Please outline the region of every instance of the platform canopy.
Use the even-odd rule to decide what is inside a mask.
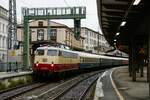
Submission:
[[[97,0],[97,4],[99,21],[100,26],[105,37],[110,44],[110,45],[114,46],[115,45],[120,49],[124,50],[124,51],[128,52],[128,46],[130,42],[130,40],[134,39],[139,41],[139,44],[146,44],[147,42],[147,37],[149,33],[150,35],[150,0],[112,0]],[[124,23],[124,25],[120,25]],[[138,3],[137,1],[138,1],[140,2]]]

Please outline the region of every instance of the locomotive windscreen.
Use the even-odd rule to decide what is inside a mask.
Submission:
[[[58,51],[56,50],[48,50],[47,55],[50,56],[58,56]]]
[[[36,55],[44,55],[44,50],[37,49],[39,50],[36,51]]]

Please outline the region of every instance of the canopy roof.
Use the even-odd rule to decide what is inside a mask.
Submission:
[[[137,5],[133,5],[133,4],[135,0],[97,0],[98,13],[99,21],[100,26],[104,35],[106,39],[112,46],[116,45],[118,47],[128,47],[130,41],[128,40],[134,39],[138,39],[139,41],[139,43],[143,44],[147,43],[147,38],[148,34],[150,31],[150,13],[149,8],[150,10],[150,4],[149,2],[150,0],[141,0],[139,4]],[[127,23],[123,26],[120,26],[122,22],[126,22]],[[123,48],[124,50],[126,49],[124,48]]]

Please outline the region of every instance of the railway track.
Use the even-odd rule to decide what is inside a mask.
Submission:
[[[92,75],[88,77],[87,77],[84,79],[80,81],[75,84],[70,88],[64,92],[64,93],[59,95],[58,97],[54,98],[54,100],[69,100],[67,99],[76,100],[83,100],[85,97],[87,92],[93,84],[97,79],[98,78],[100,74],[94,74],[96,75]]]
[[[5,91],[0,93],[0,100],[12,100],[10,99],[25,92],[30,91],[36,88],[46,85],[48,83],[32,83],[34,84],[25,85],[21,87],[19,87],[9,90]]]
[[[91,76],[95,77],[94,75],[98,76],[99,74],[100,73],[104,71],[97,71],[95,72],[85,73],[80,75],[69,78],[70,79],[61,80],[57,82],[51,82],[39,83],[35,83],[21,87],[16,88],[9,91],[6,91],[0,94],[0,100],[53,100],[60,99],[64,98],[65,94],[70,93],[71,90],[75,87],[81,86],[80,87],[80,88],[84,85],[88,83],[90,83],[85,87],[90,87],[94,81],[93,82],[90,78],[89,81],[88,78],[93,77]],[[84,90],[82,89],[83,93],[82,91],[80,98],[84,97],[88,89],[89,88],[85,88]],[[80,84],[83,82],[85,84]],[[97,79],[96,77],[95,80]],[[88,81],[86,81],[87,79]],[[91,80],[91,83],[90,82]],[[39,93],[36,93],[37,92]],[[29,95],[26,95],[27,94]]]
[[[99,71],[99,72],[90,73],[82,75],[81,75],[70,80],[64,82],[58,85],[54,86],[48,90],[41,93],[42,94],[35,95],[31,95],[23,99],[34,100],[57,100],[59,99],[66,100],[66,98],[69,98],[75,100],[73,99],[77,99],[79,100],[83,99],[86,94],[86,93],[91,86],[96,80],[102,72],[103,71]],[[78,97],[80,98],[75,98]],[[71,96],[70,94],[71,92]]]

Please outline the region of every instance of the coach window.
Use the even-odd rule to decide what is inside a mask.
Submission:
[[[74,53],[73,56],[73,58],[77,58],[78,56],[78,55]]]
[[[85,62],[88,62],[87,59],[88,58],[85,58]]]
[[[97,62],[99,62],[99,59],[97,59]]]
[[[57,50],[48,50],[47,55],[50,56],[57,56],[58,54]]]
[[[81,56],[80,61],[81,62],[83,62],[83,58]]]
[[[91,58],[90,57],[89,62],[93,62],[93,58]]]
[[[85,58],[83,58],[83,62],[85,62]]]
[[[86,62],[85,58],[83,58],[83,62]]]
[[[94,61],[96,64],[97,60],[96,57]]]
[[[44,50],[37,50],[36,53],[36,55],[44,55]]]

